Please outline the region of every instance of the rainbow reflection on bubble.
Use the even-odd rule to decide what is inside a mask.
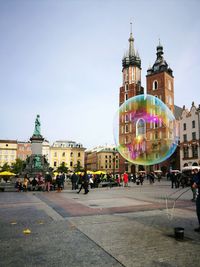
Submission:
[[[120,106],[114,120],[114,135],[115,143],[119,152],[126,160],[135,164],[144,165],[151,165],[160,163],[170,157],[174,152],[178,143],[178,130],[177,123],[173,114],[167,106],[158,98],[151,95],[146,95],[142,94],[129,99]]]

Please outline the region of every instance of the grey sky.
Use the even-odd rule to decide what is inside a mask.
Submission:
[[[121,64],[122,57],[127,48],[130,29],[129,23],[133,20],[133,32],[135,40],[135,46],[139,51],[142,62],[142,85],[146,88],[146,72],[149,65],[154,63],[156,55],[156,48],[159,37],[164,48],[164,57],[174,71],[175,83],[175,103],[180,106],[190,107],[193,100],[196,105],[200,104],[200,90],[199,86],[200,62],[199,44],[200,40],[200,1],[155,1],[151,0],[141,1],[54,1],[40,0],[28,1],[0,0],[0,31],[1,35],[0,48],[0,90],[1,94],[0,115],[0,139],[9,139],[28,140],[33,132],[35,116],[40,113],[42,126],[42,134],[51,142],[61,139],[66,139],[81,142],[88,148],[97,145],[114,143],[113,138],[113,118],[118,107],[119,89],[122,81]]]

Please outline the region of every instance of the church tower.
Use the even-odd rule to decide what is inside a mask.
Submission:
[[[149,94],[157,97],[165,103],[172,112],[174,115],[174,81],[173,72],[171,68],[168,65],[163,56],[164,52],[163,51],[163,46],[162,46],[159,41],[159,45],[157,47],[157,54],[156,52],[157,57],[155,62],[152,67],[151,67],[147,70],[146,81],[147,94]]]
[[[127,52],[125,54],[122,60],[122,85],[120,88],[120,105],[122,104],[128,99],[139,94],[143,94],[144,90],[144,89],[141,85],[141,60],[137,51],[135,51],[134,46],[134,40],[132,32],[132,27],[131,29],[130,36],[128,40],[129,42],[129,48]]]
[[[130,98],[140,94],[144,94],[144,89],[141,85],[141,60],[139,54],[134,47],[134,40],[132,32],[132,22],[131,27],[130,36],[128,40],[129,42],[129,49],[125,54],[122,60],[122,86],[120,87],[119,100],[120,107],[124,102]],[[131,137],[133,134],[133,130],[131,121],[128,112],[124,116],[119,122],[119,136],[120,144],[128,145],[131,141]],[[120,172],[128,171],[129,172],[134,172],[132,169],[136,167],[127,163],[120,155]]]

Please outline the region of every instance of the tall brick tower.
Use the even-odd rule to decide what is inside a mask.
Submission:
[[[156,52],[157,57],[155,62],[152,67],[151,67],[147,70],[146,81],[147,94],[153,95],[157,97],[163,101],[169,108],[172,112],[173,114],[174,112],[174,81],[173,72],[171,68],[168,65],[163,56],[163,46],[162,46],[159,41],[159,45],[157,47],[157,54]]]
[[[155,62],[152,67],[147,70],[146,81],[147,94],[152,95],[159,98],[162,102],[166,104],[173,114],[175,113],[174,98],[174,78],[172,69],[168,65],[163,56],[163,48],[159,40],[159,44],[157,47],[157,54],[156,52],[157,57]],[[148,135],[152,141],[153,150],[154,150],[156,156],[156,151],[159,150],[161,145],[164,145],[165,140],[171,137],[169,131],[164,128],[158,127],[158,124],[154,122],[147,130]],[[153,169],[159,169],[163,166],[170,167],[173,156],[173,154],[170,159],[154,166]]]
[[[129,48],[127,52],[125,54],[122,60],[122,86],[120,87],[119,100],[119,105],[121,106],[124,102],[130,98],[140,94],[144,94],[144,89],[141,85],[141,60],[139,55],[137,51],[135,51],[134,46],[134,40],[132,32],[132,23],[131,26],[130,36],[128,40],[129,42]],[[125,114],[124,118],[119,122],[119,138],[121,142],[125,144],[129,143],[130,137],[132,133],[132,128],[130,119],[128,118],[128,114]],[[134,172],[134,165],[127,162],[121,157],[120,158],[120,170],[119,170],[121,173],[125,171]]]

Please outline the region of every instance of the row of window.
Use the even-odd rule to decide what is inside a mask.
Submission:
[[[109,170],[110,169],[112,168],[111,165],[107,165],[105,165],[105,169],[108,169],[108,166],[109,166]],[[118,169],[119,167],[120,166],[116,164],[115,168]]]
[[[60,156],[64,157],[68,154],[66,152],[62,152],[62,155]],[[59,153],[58,152],[54,152],[54,157],[57,157]],[[74,155],[74,154],[72,151],[70,154],[70,157],[73,157]],[[81,157],[81,153],[79,151],[78,153],[78,157]]]
[[[158,81],[156,80],[154,80],[152,85],[152,89],[155,90],[157,90],[159,88],[158,83]],[[169,90],[172,90],[172,81],[170,80],[168,80],[168,84],[167,85]]]
[[[195,120],[193,120],[192,123],[192,128],[195,128],[196,127],[195,122]],[[183,130],[186,130],[187,128],[187,126],[185,122],[183,125]],[[190,130],[190,125],[189,128]]]
[[[53,166],[56,167],[58,166],[58,163],[55,161],[54,160]],[[70,167],[73,167],[73,162],[71,160],[70,165]],[[61,162],[64,163],[66,162]]]
[[[0,155],[3,154],[7,154],[5,155],[10,154],[15,154],[16,152],[16,150],[0,150]]]
[[[196,145],[194,145],[190,148],[192,148],[192,157],[198,157],[198,146]],[[189,158],[189,147],[183,147],[183,157],[185,158]]]
[[[196,140],[196,132],[192,132],[192,140]],[[187,134],[184,134],[183,137],[183,141],[185,142],[189,141],[187,139]]]
[[[0,155],[0,162],[2,160],[7,161],[11,160],[9,161],[14,161],[15,160],[15,156],[11,155],[11,156],[6,155],[4,156]]]

